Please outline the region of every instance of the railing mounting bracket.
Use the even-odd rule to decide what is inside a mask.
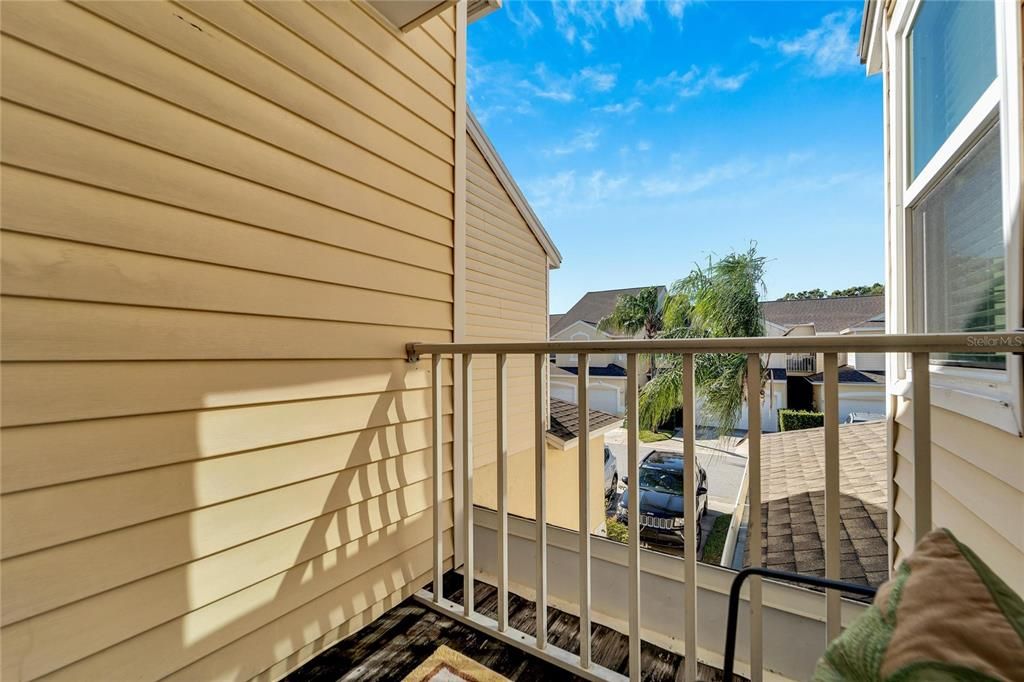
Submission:
[[[407,358],[407,362],[412,363],[416,363],[419,361],[420,357],[417,347],[421,342],[410,342],[405,345]]]

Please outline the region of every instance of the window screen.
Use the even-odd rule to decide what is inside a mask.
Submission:
[[[923,261],[924,323],[926,332],[978,332],[1006,330],[1005,252],[1002,227],[1001,170],[998,125],[994,125],[984,136],[912,210],[912,223],[918,258]],[[962,366],[997,368],[1005,367],[1005,357],[1001,355],[932,354],[933,363]]]

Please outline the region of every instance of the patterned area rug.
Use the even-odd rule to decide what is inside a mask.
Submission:
[[[404,682],[509,682],[508,679],[496,673],[470,658],[443,645],[437,648],[433,654],[408,675],[404,678]]]

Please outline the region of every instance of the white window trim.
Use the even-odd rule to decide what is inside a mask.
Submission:
[[[995,80],[913,181],[910,176],[910,109],[906,75],[910,69],[907,34],[923,0],[911,0],[896,6],[887,39],[893,69],[885,76],[892,81],[890,148],[892,152],[889,190],[891,197],[890,231],[887,237],[892,278],[889,284],[895,299],[888,331],[905,333],[915,329],[914,283],[911,208],[943,177],[943,173],[987,132],[992,121],[998,116],[1002,170],[1003,240],[1007,256],[1005,264],[1007,324],[1009,329],[1024,328],[1022,292],[1021,195],[1022,137],[1021,65],[1022,61],[1020,4],[995,0],[997,76]],[[1005,370],[984,370],[934,365],[930,368],[933,404],[1017,435],[1024,434],[1022,410],[1024,403],[1024,364],[1020,355],[1010,355]],[[901,354],[888,363],[889,392],[909,399],[913,378],[907,357]]]

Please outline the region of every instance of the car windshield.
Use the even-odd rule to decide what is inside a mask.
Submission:
[[[683,490],[683,481],[681,473],[674,472],[669,470],[640,467],[639,484],[640,488],[670,494],[681,495]]]

